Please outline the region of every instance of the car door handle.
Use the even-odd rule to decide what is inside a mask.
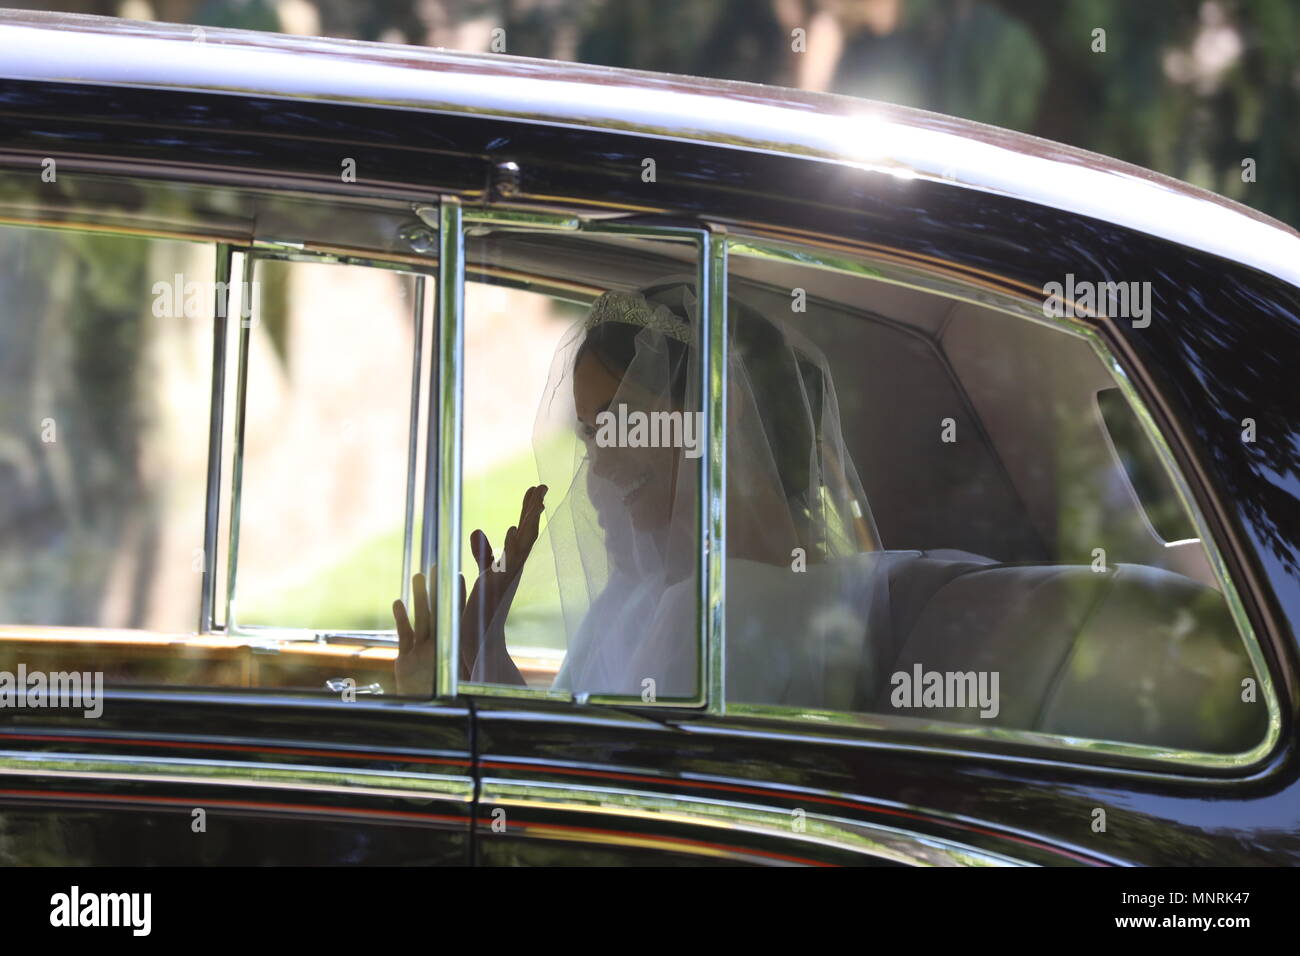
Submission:
[[[332,692],[341,693],[348,689],[348,682],[353,679],[347,678],[326,679],[325,687]],[[376,682],[365,685],[356,685],[353,692],[357,694],[383,694],[382,685]]]

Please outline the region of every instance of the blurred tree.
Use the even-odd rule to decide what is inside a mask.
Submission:
[[[198,25],[231,28],[259,30],[273,32],[280,30],[281,24],[274,0],[203,0],[195,11],[193,22]]]
[[[688,4],[668,4],[647,0],[618,3],[595,4],[581,26],[583,33],[578,48],[578,59],[582,62],[719,78],[773,82],[769,71],[786,63],[789,45],[780,28],[772,5],[751,0],[705,0]]]

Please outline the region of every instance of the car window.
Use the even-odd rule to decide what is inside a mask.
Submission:
[[[733,352],[747,312],[781,324],[792,356],[806,367],[804,395],[785,404],[787,428],[816,432],[809,459],[786,469],[784,491],[806,521],[789,529],[785,559],[743,560],[734,543],[762,523],[729,482],[726,620],[728,707],[754,705],[790,715],[880,715],[903,727],[982,727],[1212,754],[1242,754],[1262,742],[1269,719],[1242,633],[1191,520],[1130,402],[1088,339],[1070,330],[912,288],[767,259],[732,257]],[[742,460],[746,450],[728,437],[728,467]]]
[[[212,294],[174,276],[214,276],[214,247],[185,242],[0,226],[0,404],[0,623],[188,632],[198,619],[203,537],[207,407],[212,359]]]
[[[425,286],[417,275],[337,263],[258,259],[253,274],[255,306],[249,320],[242,446],[239,450],[237,568],[229,625],[235,629],[258,627],[301,628],[330,633],[393,632],[392,600],[403,593],[417,532],[406,538],[407,516],[421,472],[407,473],[410,460],[413,357]]]
[[[694,290],[698,242],[649,236],[545,235],[499,230],[471,233],[466,250],[462,531],[468,609],[461,623],[462,682],[471,688],[595,698],[614,697],[647,703],[691,702],[699,696],[699,471],[703,445],[699,302]]]
[[[1144,437],[1138,418],[1118,387],[1107,387],[1097,391],[1096,400],[1113,452],[1122,465],[1123,474],[1127,478],[1137,505],[1155,533],[1167,544],[1190,540],[1197,536],[1174,486],[1150,442]]]
[[[0,371],[0,673],[84,673],[109,685],[159,685],[314,691],[330,696],[394,692],[398,638],[393,601],[412,607],[410,578],[433,548],[422,519],[431,496],[424,481],[429,448],[435,262],[407,237],[415,223],[408,204],[314,204],[271,194],[91,178],[39,188],[0,176],[0,201],[10,217],[58,227],[0,226]]]

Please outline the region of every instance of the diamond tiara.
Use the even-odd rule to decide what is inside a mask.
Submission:
[[[689,345],[694,341],[690,326],[675,316],[666,306],[658,305],[652,309],[646,299],[641,294],[613,290],[602,294],[592,305],[584,327],[588,331],[603,323],[612,321],[649,328]]]

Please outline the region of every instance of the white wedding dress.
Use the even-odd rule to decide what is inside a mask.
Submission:
[[[726,667],[728,700],[824,709],[851,709],[863,687],[874,686],[872,633],[885,611],[885,553],[864,553],[798,571],[748,560],[731,559],[726,562]],[[553,687],[577,693],[643,695],[649,688],[657,698],[687,697],[697,693],[697,596],[693,578],[662,589],[654,581],[615,578],[593,603],[567,653]]]
[[[634,407],[690,415],[702,407],[698,301],[692,276],[670,277],[640,292],[610,291],[599,297],[557,348],[533,433],[539,477],[549,490],[546,526],[521,574],[519,620],[546,621],[544,629],[562,636],[566,653],[553,687],[576,694],[609,694],[661,701],[700,695],[698,490],[700,459],[684,450],[606,447],[596,440],[578,409],[578,395],[605,401],[602,408]],[[838,405],[825,358],[794,329],[733,298],[729,306],[727,430],[728,536],[749,554],[768,556],[767,562],[726,557],[726,681],[729,700],[847,710],[875,680],[877,620],[886,604],[885,564],[864,493],[840,432]],[[490,626],[505,640],[508,601]],[[654,489],[638,508],[629,505],[635,487]],[[589,356],[605,374],[593,376]],[[487,676],[476,662],[475,680]]]

